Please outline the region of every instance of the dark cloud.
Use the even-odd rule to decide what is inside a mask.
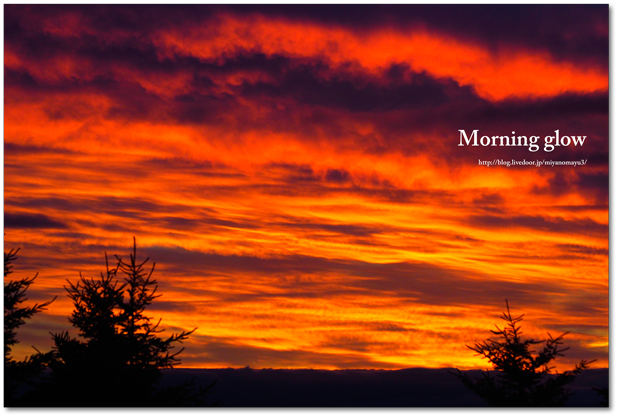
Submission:
[[[312,167],[308,165],[301,165],[281,163],[271,163],[265,166],[266,170],[278,176],[280,180],[282,180],[287,183],[294,184],[299,184],[307,182],[317,182],[321,180],[320,176],[314,172]]]
[[[111,96],[115,93],[120,93],[121,87],[127,88],[127,84],[123,85],[113,79],[103,77],[95,75],[92,79],[68,78],[62,78],[58,80],[44,80],[36,79],[27,69],[21,68],[19,69],[5,68],[6,88],[17,87],[21,90],[26,91],[32,94],[45,93],[60,93],[67,94],[79,92],[86,93],[107,91]],[[55,120],[60,119],[60,116],[55,116]],[[129,99],[130,93],[125,96]]]
[[[151,311],[164,312],[171,312],[187,314],[191,314],[200,311],[202,306],[205,306],[205,302],[201,302],[171,301],[159,298],[151,307]]]
[[[390,343],[385,341],[377,342],[371,341],[366,337],[361,334],[361,332],[349,333],[343,331],[339,333],[337,332],[329,336],[327,340],[317,344],[317,346],[321,348],[338,349],[349,351],[365,352],[369,352],[374,348],[379,347],[388,349],[391,347]]]
[[[374,227],[362,224],[336,224],[312,223],[301,221],[303,222],[296,222],[286,223],[282,222],[272,223],[271,225],[288,228],[292,228],[310,231],[324,231],[330,233],[335,233],[356,236],[371,236],[375,234],[391,230],[390,228]]]
[[[4,218],[4,222],[5,228],[32,229],[62,229],[67,228],[67,225],[62,222],[54,220],[43,214],[19,214],[5,213]]]
[[[191,26],[215,21],[221,13],[241,15],[261,15],[301,22],[332,26],[341,26],[356,31],[370,31],[388,26],[406,32],[415,28],[424,28],[432,32],[446,33],[457,38],[474,41],[494,49],[507,45],[546,50],[559,60],[585,61],[599,65],[606,65],[608,55],[609,5],[516,5],[225,5],[53,5],[32,7],[27,5],[8,5],[5,9],[5,37],[12,40],[19,36],[23,16],[58,18],[64,14],[79,13],[94,30],[105,31],[116,30],[136,34],[152,31],[157,28],[170,28],[178,25]]]
[[[607,204],[609,199],[609,172],[598,172],[594,173],[581,169],[578,170],[572,169],[570,170],[561,170],[555,171],[543,185],[535,185],[531,190],[532,193],[540,195],[543,194],[558,196],[575,193],[592,198],[593,204]]]
[[[585,212],[590,211],[607,212],[609,207],[608,204],[600,205],[595,204],[591,205],[568,205],[554,206],[553,208],[561,210],[567,212]]]
[[[494,215],[478,215],[467,218],[468,223],[477,227],[494,229],[501,228],[507,230],[515,227],[528,228],[544,232],[566,233],[584,235],[595,235],[599,236],[607,234],[609,230],[608,225],[599,223],[589,218],[571,220],[567,220],[561,217],[550,217],[522,215],[505,217]]]
[[[295,20],[318,22],[322,24],[340,25],[362,31],[388,26],[399,28],[403,31],[423,27],[433,32],[447,33],[458,38],[471,40],[488,45],[493,49],[505,44],[548,50],[558,59],[578,61],[584,59],[591,60],[600,65],[606,65],[608,56],[609,6],[604,5],[450,5],[289,5],[267,6],[225,6],[229,10],[238,13],[260,13],[265,15],[280,16]]]
[[[188,206],[171,203],[163,203],[142,198],[99,196],[87,198],[63,198],[59,196],[39,197],[25,197],[6,198],[5,205],[7,206],[31,209],[39,209],[54,210],[64,212],[79,212],[84,211],[94,213],[104,213],[116,217],[149,221],[153,219],[153,213],[164,216],[164,222],[168,217],[169,221],[174,222],[174,214],[181,212],[187,212]],[[205,214],[215,213],[215,211],[207,207],[201,207],[195,212]],[[167,217],[164,214],[173,214]]]
[[[444,91],[444,84],[425,74],[418,74],[410,73],[408,79],[403,78],[397,79],[392,70],[388,70],[389,78],[392,82],[386,85],[382,85],[371,79],[357,79],[349,77],[344,74],[336,74],[326,79],[318,75],[332,72],[328,67],[321,63],[313,64],[293,64],[278,78],[277,83],[256,83],[244,86],[241,91],[241,95],[256,96],[290,96],[300,103],[319,106],[343,108],[351,112],[366,111],[386,111],[405,108],[430,108],[441,104],[448,99]]]
[[[48,154],[52,155],[67,156],[65,157],[75,156],[76,152],[66,149],[55,147],[50,147],[29,145],[6,142],[5,141],[4,146],[5,159],[15,156],[21,156],[44,155]]]
[[[609,110],[609,97],[606,92],[585,94],[567,93],[548,98],[526,99],[507,99],[497,103],[485,103],[472,111],[468,114],[475,117],[475,121],[497,120],[498,124],[504,124],[508,121],[517,122],[524,120],[532,122],[537,122],[564,117],[568,115],[574,115],[581,118],[591,115],[607,115]],[[550,136],[559,127],[549,131]],[[581,132],[577,134],[589,134],[590,132]]]
[[[575,244],[557,244],[558,249],[568,252],[581,254],[588,255],[593,255],[608,256],[609,252],[607,248],[599,248],[581,245]]]
[[[480,271],[444,267],[428,263],[406,262],[379,264],[350,260],[329,259],[309,256],[295,255],[272,258],[263,258],[247,256],[228,256],[169,247],[150,247],[145,250],[167,270],[177,270],[190,275],[194,273],[204,276],[207,280],[216,276],[238,276],[250,273],[270,278],[268,286],[276,291],[267,289],[239,295],[216,292],[206,289],[205,295],[215,296],[228,302],[239,302],[265,300],[279,296],[314,298],[328,298],[354,294],[359,295],[387,296],[399,301],[411,300],[423,304],[449,306],[473,303],[477,305],[496,305],[498,300],[507,299],[518,304],[530,304],[535,297],[537,305],[552,304],[557,309],[555,298],[572,292],[571,288],[555,280],[531,282],[504,281]],[[591,293],[578,304],[566,303],[558,309],[572,313],[594,309],[600,300],[600,293]],[[320,276],[342,276],[337,288],[322,283]],[[316,276],[313,278],[304,278],[300,276]],[[192,288],[192,294],[200,289]]]
[[[333,182],[340,183],[347,182],[349,179],[350,175],[346,170],[330,169],[326,172],[326,177],[325,177],[328,182]]]
[[[483,205],[503,205],[505,202],[505,198],[501,195],[497,193],[485,193],[479,197],[475,198],[473,202],[476,206]]]
[[[579,175],[576,184],[580,191],[593,194],[597,203],[607,203],[609,200],[609,172],[604,173],[600,172],[598,173],[584,173]]]
[[[377,331],[398,332],[402,332],[415,331],[415,329],[406,328],[401,325],[395,324],[397,323],[385,322],[379,322],[373,325],[372,324],[372,328]]]
[[[235,221],[227,220],[215,217],[203,216],[192,218],[187,218],[176,216],[167,217],[157,218],[154,222],[162,222],[167,227],[174,230],[194,230],[201,229],[205,226],[214,226],[227,228],[244,229],[258,229],[262,227],[251,221]]]
[[[295,186],[289,186],[293,183],[272,185],[250,185],[246,187],[267,195],[293,197],[311,196],[316,197],[331,197],[341,195],[354,195],[365,199],[377,201],[385,201],[397,204],[423,204],[433,202],[452,206],[455,202],[455,192],[443,190],[405,189],[383,184],[382,186],[372,186],[373,184],[356,183],[352,184],[346,183],[336,186],[337,183],[331,182],[331,186],[319,183],[311,183],[307,180],[302,180]],[[217,187],[211,189],[216,192],[230,192],[234,189]],[[301,186],[304,182],[306,186]]]

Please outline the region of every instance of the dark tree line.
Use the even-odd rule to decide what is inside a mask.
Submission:
[[[180,361],[178,355],[184,350],[172,351],[175,346],[188,338],[196,329],[165,337],[161,336],[160,320],[155,322],[145,314],[146,308],[158,297],[156,280],[152,277],[156,264],[146,268],[148,259],[138,262],[134,238],[134,246],[128,260],[115,256],[114,266],[110,266],[106,255],[106,271],[97,278],[85,278],[82,274],[76,283],[69,282],[65,288],[75,307],[69,320],[78,330],[78,338],[71,337],[68,332],[52,334],[53,348],[49,353],[38,353],[21,362],[16,362],[10,358],[10,346],[16,343],[15,330],[35,313],[44,309],[50,302],[29,307],[19,305],[25,300],[25,292],[35,278],[5,283],[5,371],[5,394],[5,406],[120,407],[204,406],[213,404],[207,397],[213,385],[202,387],[194,385],[193,381],[164,389],[158,388],[162,369],[171,368]],[[5,278],[9,272],[17,251],[5,252]],[[21,386],[25,393],[18,396],[15,391]]]

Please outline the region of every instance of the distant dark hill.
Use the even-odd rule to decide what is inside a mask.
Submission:
[[[195,377],[196,383],[205,385],[217,379],[212,400],[221,399],[222,407],[477,407],[486,406],[483,401],[463,386],[457,378],[449,374],[447,369],[435,369],[415,368],[399,370],[343,370],[333,371],[321,370],[233,369],[179,369],[163,370],[164,376],[162,383],[166,385],[178,384],[186,378]],[[573,407],[583,407],[600,406],[600,398],[592,388],[608,388],[609,378],[608,369],[592,369],[580,374],[571,386],[572,395],[567,405]],[[477,370],[469,372],[473,377],[479,377],[482,371]]]

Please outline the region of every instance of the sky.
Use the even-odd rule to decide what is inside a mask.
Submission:
[[[80,6],[4,5],[4,249],[21,247],[12,277],[39,275],[27,295],[32,302],[58,299],[19,330],[16,357],[51,348],[50,332],[75,331],[67,320],[73,308],[62,286],[80,276],[95,277],[105,269],[105,253],[128,257],[135,235],[140,256],[156,262],[155,274],[161,295],[148,311],[169,333],[197,327],[181,355],[181,367],[315,368],[319,369],[435,367],[486,368],[488,364],[466,347],[489,338],[508,301],[515,315],[525,314],[523,328],[528,336],[542,339],[568,332],[565,345],[570,347],[556,367],[569,370],[579,359],[596,360],[592,367],[608,367],[609,107],[609,6],[419,6],[285,6]],[[526,147],[459,146],[459,130],[487,135],[586,136],[584,144],[532,152]],[[583,166],[482,166],[480,160],[519,160],[587,161]]]

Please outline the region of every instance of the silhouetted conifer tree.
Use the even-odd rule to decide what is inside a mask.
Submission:
[[[4,276],[5,280],[4,287],[4,394],[6,406],[13,406],[18,404],[16,391],[19,387],[28,385],[33,382],[33,378],[40,374],[51,357],[49,353],[45,354],[38,352],[25,358],[21,361],[16,361],[11,355],[12,347],[19,342],[16,337],[18,328],[36,313],[40,312],[46,308],[55,298],[48,302],[27,307],[21,305],[27,300],[26,292],[37,276],[17,280],[5,281],[12,272],[12,263],[16,260],[19,249],[13,250],[4,253]]]
[[[593,389],[601,398],[600,404],[604,407],[609,407],[609,388],[593,388]]]
[[[575,366],[573,370],[552,374],[549,364],[569,348],[560,348],[565,333],[555,338],[550,335],[546,341],[522,338],[520,323],[524,315],[513,318],[506,300],[507,312],[503,313],[502,319],[508,323],[502,330],[497,325],[495,330],[490,330],[493,334],[499,336],[499,340],[490,339],[468,347],[488,360],[498,372],[496,376],[487,371],[481,379],[473,379],[459,370],[454,374],[470,389],[474,391],[491,406],[512,407],[552,407],[562,406],[570,396],[567,385],[573,382],[578,374],[588,367],[593,361],[582,361]],[[531,346],[545,342],[544,347],[536,355]]]
[[[184,349],[171,353],[173,347],[187,338],[195,330],[182,332],[165,338],[158,335],[164,330],[158,328],[160,321],[153,323],[144,310],[160,295],[156,295],[157,283],[152,277],[155,264],[149,269],[145,268],[148,258],[142,262],[137,261],[135,237],[134,246],[128,262],[117,256],[116,267],[110,268],[106,253],[106,274],[102,273],[98,279],[86,279],[80,273],[80,280],[65,287],[74,304],[74,310],[69,320],[77,328],[83,341],[70,337],[68,333],[53,334],[55,360],[50,365],[52,372],[52,382],[44,400],[55,406],[101,407],[156,406],[181,406],[206,405],[205,397],[210,387],[200,389],[190,383],[178,386],[174,392],[169,389],[156,391],[162,368],[171,368],[180,361],[177,357]],[[118,275],[123,275],[123,280],[118,279]]]

